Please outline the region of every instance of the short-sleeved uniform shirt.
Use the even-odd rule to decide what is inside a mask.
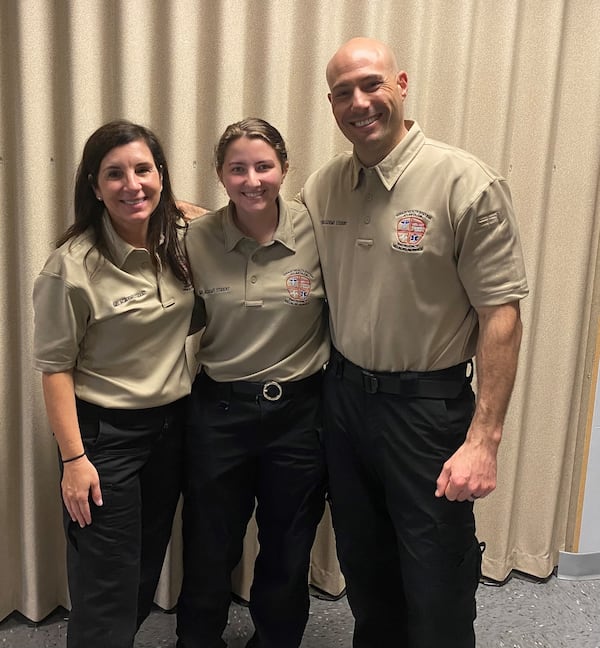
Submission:
[[[453,147],[426,138],[416,123],[407,122],[410,131],[380,164],[366,169],[355,155],[348,153],[337,156],[309,178],[301,194],[313,220],[328,298],[332,341],[337,349],[355,364],[373,371],[427,371],[451,367],[475,355],[478,327],[477,308],[504,304],[525,297],[528,292],[519,238],[507,182],[474,156]]]
[[[202,335],[197,359],[209,376],[216,381],[297,381],[320,371],[329,357],[329,341],[324,289],[312,223],[304,206],[298,203],[287,203],[279,197],[279,221],[272,242],[260,244],[244,235],[235,224],[233,203],[191,222],[186,235],[186,246],[195,289],[200,301],[206,327]]]
[[[166,267],[155,269],[147,250],[134,248],[118,237],[106,212],[103,223],[112,261],[102,257],[93,246],[91,233],[85,233],[65,243],[51,254],[34,285],[35,330],[34,335],[34,367],[43,372],[54,373],[73,369],[76,396],[84,400],[104,407],[124,409],[137,409],[155,407],[172,402],[188,394],[191,388],[191,377],[185,354],[185,341],[189,329],[194,300],[191,283],[186,286]]]

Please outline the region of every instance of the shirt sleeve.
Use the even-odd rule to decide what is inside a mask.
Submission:
[[[70,286],[59,276],[43,272],[35,280],[33,293],[34,315],[34,368],[45,373],[55,373],[72,369],[76,364],[89,319],[90,310],[80,290]]]
[[[528,293],[523,256],[509,190],[505,181],[496,179],[479,194],[458,220],[456,227],[456,255],[459,275],[471,303],[474,307],[497,306],[524,298]]]

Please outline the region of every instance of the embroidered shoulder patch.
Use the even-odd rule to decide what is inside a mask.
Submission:
[[[312,275],[305,270],[297,269],[285,273],[285,280],[288,297],[284,300],[288,303],[294,305],[303,305],[307,303],[312,289]]]
[[[423,250],[422,243],[426,233],[431,216],[423,212],[415,210],[407,210],[396,215],[394,225],[394,229],[392,241],[392,247],[397,250],[409,252],[418,252]]]
[[[477,218],[477,224],[481,226],[491,226],[498,225],[500,221],[500,212],[495,212],[490,214],[480,215]]]

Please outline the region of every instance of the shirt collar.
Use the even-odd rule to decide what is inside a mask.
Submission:
[[[392,189],[394,185],[425,143],[425,136],[416,121],[406,121],[408,133],[384,159],[373,167],[366,167],[359,159],[354,150],[352,158],[352,190],[357,189],[362,174],[368,168],[374,169],[383,184],[388,191]]]
[[[115,230],[110,217],[106,210],[103,215],[103,226],[108,250],[116,266],[122,268],[130,254],[141,248],[136,248],[122,239]],[[148,253],[146,249],[144,252]]]
[[[273,242],[278,242],[287,247],[290,251],[295,252],[295,240],[292,220],[286,203],[279,195],[277,199],[279,208],[279,221],[273,237]],[[234,216],[235,205],[230,201],[225,210],[223,217],[223,224],[225,248],[227,252],[231,252],[238,244],[241,240],[249,238],[239,230],[235,223]]]

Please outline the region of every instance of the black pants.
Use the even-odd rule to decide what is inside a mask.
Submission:
[[[296,648],[300,645],[309,611],[308,571],[315,530],[323,514],[325,469],[320,437],[320,380],[306,393],[285,396],[273,403],[260,396],[237,395],[202,375],[196,379],[192,392],[186,436],[186,486],[184,492],[184,581],[177,609],[177,632],[180,646],[187,648],[215,648],[225,645],[222,634],[227,622],[231,593],[231,572],[241,558],[245,531],[257,500],[256,518],[259,531],[260,550],[256,561],[249,605],[255,629],[250,645],[262,648]]]
[[[79,423],[86,452],[99,474],[104,506],[96,507],[90,499],[92,524],[82,529],[65,513],[68,579],[72,607],[69,619],[67,638],[67,648],[132,648],[136,631],[150,611],[171,532],[174,513],[181,492],[185,403],[183,399],[170,405],[142,410],[122,410],[106,409],[78,400],[77,405]]]
[[[463,442],[472,416],[475,398],[467,380],[459,397],[449,399],[409,398],[383,393],[375,393],[336,374],[335,363],[331,363],[326,373],[324,393],[325,417],[324,441],[329,472],[329,486],[339,559],[346,580],[348,599],[355,618],[354,648],[381,648],[386,645],[407,648],[474,648],[475,592],[479,581],[481,557],[477,540],[471,502],[451,502],[434,496],[436,481],[443,464]]]

